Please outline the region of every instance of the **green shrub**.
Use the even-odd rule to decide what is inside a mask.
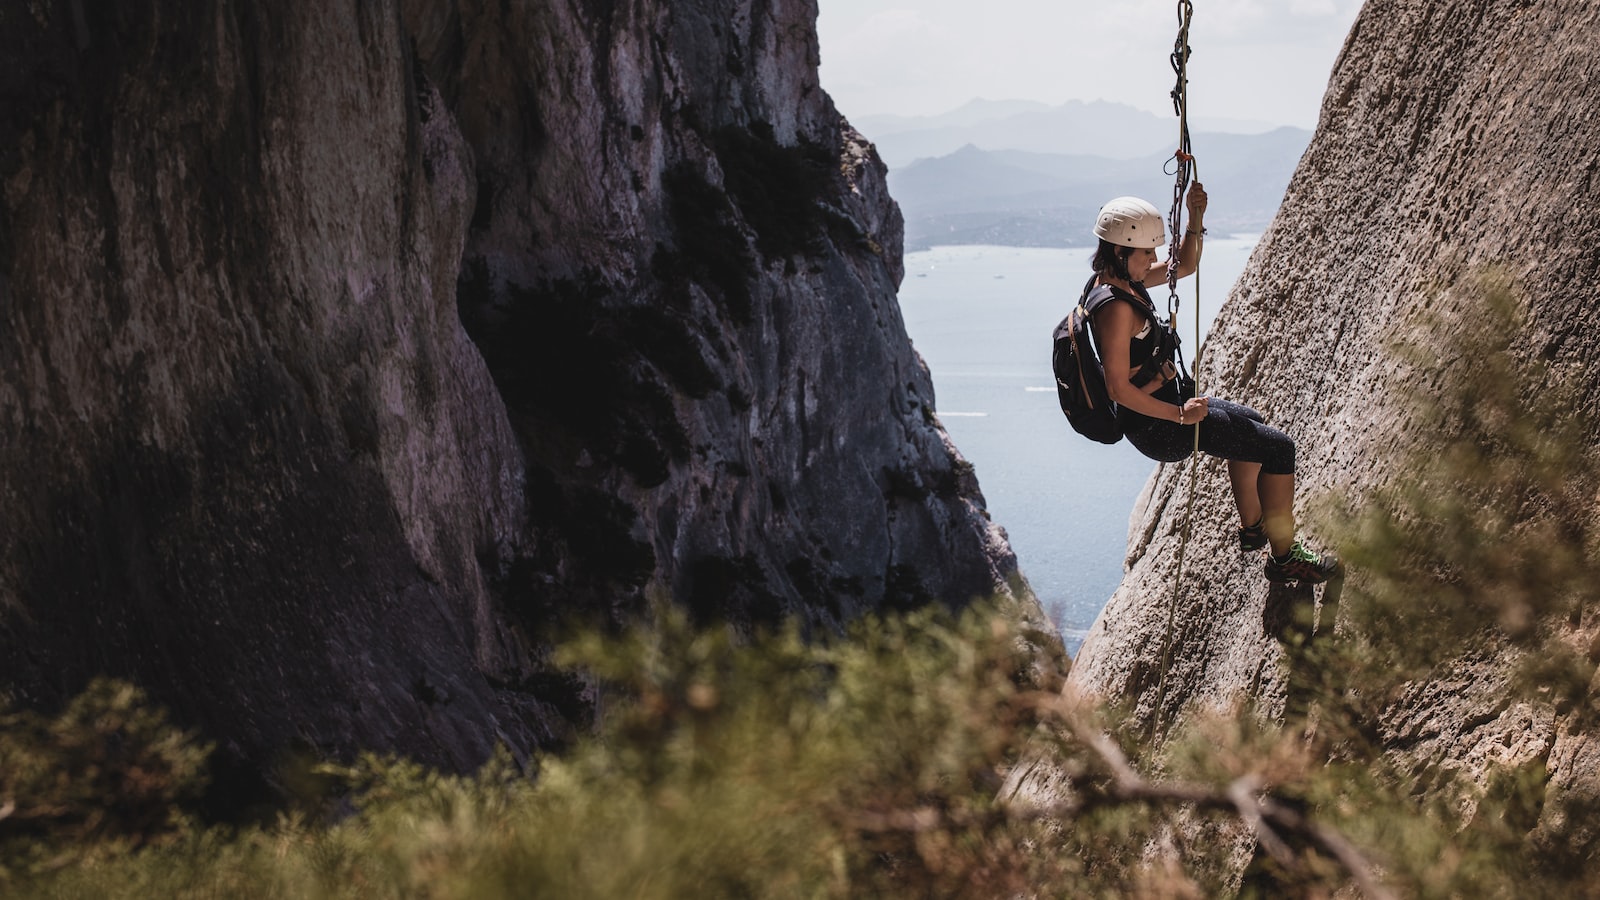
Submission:
[[[326,768],[347,786],[350,816],[329,826],[298,817],[234,834],[195,830],[177,845],[106,858],[27,883],[35,895],[489,897],[992,895],[1050,881],[1072,859],[1032,851],[1048,830],[1036,822],[1009,818],[995,798],[996,769],[1018,754],[1037,720],[1014,674],[1027,668],[1013,629],[997,616],[925,614],[860,625],[848,638],[808,644],[791,629],[749,642],[736,641],[725,628],[697,631],[679,614],[615,638],[587,636],[564,648],[561,658],[606,682],[609,711],[600,732],[562,756],[537,760],[537,778],[525,777],[503,756],[472,777],[445,776],[403,761],[366,757],[353,766]]]
[[[1542,808],[1586,810],[1586,799],[1551,789],[1542,761],[1475,774],[1391,751],[1380,726],[1386,712],[1420,681],[1448,679],[1463,660],[1513,669],[1498,704],[1526,701],[1568,717],[1568,728],[1585,728],[1598,708],[1590,692],[1597,654],[1576,638],[1600,599],[1592,573],[1600,559],[1600,470],[1588,438],[1591,423],[1582,372],[1561,367],[1526,349],[1531,333],[1518,294],[1504,277],[1488,272],[1411,322],[1395,345],[1398,384],[1441,385],[1411,397],[1407,430],[1428,440],[1390,463],[1387,483],[1363,499],[1330,502],[1323,513],[1352,572],[1343,594],[1344,622],[1336,639],[1291,647],[1292,666],[1311,698],[1314,760],[1327,769],[1304,783],[1310,805],[1367,846],[1381,848],[1390,879],[1415,896],[1561,896],[1591,880],[1600,843],[1570,819],[1546,817],[1561,833],[1540,826]],[[1454,341],[1438,341],[1444,317],[1457,324]]]
[[[327,816],[286,815],[274,825],[231,832],[199,828],[181,812],[197,788],[203,748],[140,708],[132,690],[100,684],[57,721],[6,712],[0,739],[0,829],[9,897],[611,897],[1404,896],[1590,896],[1600,853],[1600,798],[1553,786],[1544,759],[1490,770],[1481,782],[1436,760],[1414,760],[1385,743],[1380,719],[1408,682],[1471,654],[1524,660],[1505,695],[1547,704],[1574,730],[1593,723],[1596,649],[1572,639],[1593,623],[1596,473],[1575,384],[1545,362],[1515,363],[1505,342],[1519,331],[1509,288],[1490,282],[1462,316],[1481,325],[1456,347],[1455,392],[1416,413],[1438,438],[1409,461],[1393,460],[1393,482],[1341,517],[1352,574],[1337,635],[1290,635],[1287,660],[1307,702],[1279,723],[1251,709],[1188,716],[1164,743],[1143,742],[1126,717],[1033,680],[1041,656],[1021,624],[983,605],[959,616],[931,609],[858,622],[843,636],[805,640],[790,626],[751,638],[668,611],[619,635],[592,632],[562,647],[557,663],[576,685],[601,684],[597,730],[525,772],[503,754],[472,776],[443,775],[402,760],[371,757],[320,771],[343,787]],[[702,585],[719,604],[758,575],[740,558],[702,566]],[[885,574],[891,596],[916,599],[921,578],[897,568]],[[795,562],[788,567],[816,586],[829,580]]]
[[[21,874],[78,864],[84,856],[162,843],[173,839],[189,822],[189,812],[207,785],[204,766],[211,748],[168,723],[164,713],[149,706],[141,692],[127,684],[103,679],[94,681],[55,718],[0,706],[0,885]]]
[[[1600,524],[1594,517],[1600,474],[1585,435],[1593,417],[1580,374],[1517,350],[1519,339],[1530,332],[1513,289],[1504,279],[1485,275],[1452,312],[1432,312],[1461,322],[1462,335],[1441,359],[1435,321],[1420,320],[1397,350],[1412,372],[1396,382],[1437,379],[1442,388],[1412,397],[1409,431],[1430,436],[1427,444],[1393,467],[1391,480],[1343,521],[1345,555],[1360,574],[1347,601],[1356,629],[1377,656],[1370,668],[1397,684],[1490,639],[1525,649],[1549,650],[1550,624],[1594,608],[1600,593],[1592,574],[1600,560]]]

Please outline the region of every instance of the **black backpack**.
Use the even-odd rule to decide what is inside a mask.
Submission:
[[[1116,444],[1125,435],[1117,417],[1117,407],[1110,399],[1096,342],[1093,337],[1092,321],[1096,312],[1112,300],[1120,299],[1139,311],[1162,335],[1161,349],[1134,374],[1135,385],[1147,383],[1159,374],[1163,363],[1177,359],[1178,342],[1176,333],[1157,318],[1152,306],[1131,295],[1106,285],[1096,286],[1092,276],[1085,287],[1079,303],[1053,331],[1053,367],[1061,409],[1077,433],[1101,443]],[[1180,393],[1187,395],[1182,367],[1178,362]]]

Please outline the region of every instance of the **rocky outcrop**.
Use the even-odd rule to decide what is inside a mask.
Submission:
[[[1387,345],[1401,321],[1464,288],[1477,270],[1497,266],[1521,284],[1531,301],[1531,327],[1513,345],[1524,358],[1591,359],[1600,339],[1593,313],[1600,273],[1600,148],[1594,126],[1600,107],[1599,41],[1588,2],[1368,0],[1333,71],[1319,127],[1277,214],[1211,330],[1200,375],[1205,392],[1251,403],[1298,439],[1301,512],[1308,498],[1338,490],[1356,497],[1386,483],[1392,462],[1421,441],[1406,412],[1412,399],[1453,388],[1443,363],[1415,379],[1397,379]],[[1310,602],[1309,592],[1269,591],[1255,558],[1240,560],[1232,534],[1236,521],[1223,468],[1203,463],[1164,690],[1166,713],[1175,714],[1186,704],[1221,706],[1244,697],[1272,714],[1283,709],[1286,675],[1276,634],[1290,604]],[[1544,758],[1557,784],[1592,777],[1593,741],[1559,715],[1503,697],[1507,661],[1489,654],[1461,661],[1447,682],[1417,684],[1389,710],[1384,728],[1396,746],[1442,767],[1482,771],[1486,760],[1513,765]],[[1132,515],[1127,576],[1083,645],[1071,677],[1082,688],[1131,699],[1146,718],[1156,709],[1180,532],[1188,496],[1187,467],[1165,466],[1156,472]],[[1436,345],[1444,347],[1466,324],[1442,315]],[[1597,380],[1591,365],[1586,376],[1591,396]]]
[[[248,773],[294,747],[331,755],[378,748],[461,769],[478,763],[498,741],[522,750],[558,741],[589,714],[585,687],[544,668],[557,622],[617,622],[661,598],[740,625],[793,617],[823,629],[867,611],[1001,593],[1038,618],[1001,531],[988,521],[975,478],[934,418],[931,380],[906,337],[896,303],[902,227],[874,151],[845,125],[818,84],[813,0],[515,4],[413,1],[249,6],[150,0],[101,9],[76,2],[0,3],[0,522],[0,677],[20,702],[48,707],[101,673],[137,681]]]

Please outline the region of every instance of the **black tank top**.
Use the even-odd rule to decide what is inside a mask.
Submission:
[[[1129,282],[1134,290],[1134,297],[1112,285],[1112,290],[1121,297],[1144,307],[1150,311],[1150,315],[1144,318],[1143,327],[1130,339],[1129,362],[1130,371],[1137,372],[1153,359],[1169,360],[1171,356],[1163,329],[1155,324],[1156,316],[1154,304],[1145,286],[1138,282]],[[1176,405],[1179,401],[1179,392],[1176,378],[1163,383],[1151,396]],[[1125,407],[1118,407],[1118,418],[1125,428],[1146,424],[1154,420]]]
[[[1131,300],[1149,310],[1149,315],[1145,317],[1142,329],[1135,333],[1131,339],[1129,359],[1130,371],[1136,372],[1152,359],[1161,354],[1164,348],[1164,338],[1162,330],[1154,324],[1156,319],[1155,307],[1143,283],[1132,282],[1136,297]],[[1127,300],[1129,295],[1113,285],[1112,290]]]

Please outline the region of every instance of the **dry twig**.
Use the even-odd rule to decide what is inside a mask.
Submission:
[[[1150,782],[1135,770],[1121,750],[1106,734],[1091,729],[1080,717],[1062,715],[1076,738],[1095,753],[1112,775],[1111,795],[1114,799],[1162,804],[1192,805],[1196,808],[1234,813],[1254,831],[1263,848],[1281,864],[1293,865],[1293,855],[1284,839],[1285,834],[1300,838],[1335,858],[1350,874],[1364,894],[1376,900],[1390,900],[1396,896],[1376,879],[1372,863],[1340,832],[1309,820],[1290,807],[1263,793],[1263,785],[1255,774],[1243,776],[1221,790],[1209,786],[1177,782]]]

